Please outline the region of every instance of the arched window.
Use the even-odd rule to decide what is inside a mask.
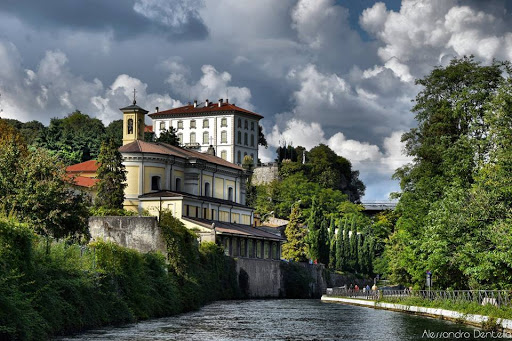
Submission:
[[[211,196],[210,191],[210,183],[208,182],[206,182],[204,186],[204,196],[210,197]]]
[[[243,143],[242,142],[242,140],[241,136],[242,136],[240,131],[238,131],[237,142],[239,144]]]
[[[246,133],[244,133],[244,145],[248,145],[248,134]]]
[[[255,135],[251,134],[251,146],[254,147],[255,146],[254,141],[255,143],[254,139],[254,136]]]
[[[251,122],[251,131],[254,131],[254,122]]]
[[[195,120],[191,120],[190,123],[190,127],[191,129],[195,129],[196,127],[196,122]]]
[[[241,128],[242,126],[242,121],[239,117],[238,122],[238,128]]]
[[[182,191],[181,184],[181,178],[176,178],[175,183],[175,191],[180,192]]]
[[[230,187],[228,189],[228,199],[229,201],[233,201],[233,189],[234,188]]]
[[[209,128],[209,121],[208,119],[204,119],[203,122],[203,128]]]
[[[193,131],[191,134],[190,132],[190,143],[193,144],[191,143],[196,143],[196,135]]]
[[[181,133],[180,132],[177,136],[179,144],[183,144],[183,134]]]
[[[205,131],[204,133],[203,131],[203,144],[209,144],[209,132]]]
[[[221,127],[227,127],[227,120],[226,118],[222,118],[221,121]]]
[[[127,133],[129,134],[133,134],[133,119],[129,118],[131,119],[128,119],[127,126]]]
[[[246,119],[244,122],[244,128],[247,129],[248,129],[248,122]]]
[[[221,151],[221,158],[225,160],[227,160],[227,151],[223,150],[225,151]]]
[[[238,150],[237,155],[238,164],[239,164],[243,163],[241,161],[241,152],[239,151]]]
[[[156,191],[160,190],[160,183],[161,179],[160,176],[152,176],[151,181],[151,190]]]
[[[226,131],[222,131],[221,134],[221,143],[227,143],[227,133]]]

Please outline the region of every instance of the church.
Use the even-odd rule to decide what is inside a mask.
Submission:
[[[254,210],[246,205],[246,193],[247,171],[239,165],[217,156],[214,147],[210,145],[205,152],[195,149],[179,147],[163,143],[144,142],[145,120],[148,111],[138,106],[134,100],[133,104],[120,109],[123,114],[123,144],[119,149],[123,157],[123,163],[126,169],[127,184],[124,205],[124,209],[141,212],[145,211],[157,217],[163,209],[169,211],[184,223],[187,228],[194,230],[198,234],[200,241],[212,241],[224,246],[227,256],[280,260],[282,237],[254,227]],[[75,171],[84,167],[79,164],[68,168]]]

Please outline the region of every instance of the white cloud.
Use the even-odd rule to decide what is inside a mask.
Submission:
[[[190,73],[186,67],[175,61],[171,63],[171,73],[166,81],[175,92],[186,98],[192,96],[200,102],[207,100],[214,101],[220,98],[224,98],[228,97],[230,102],[249,110],[255,110],[250,101],[251,99],[251,91],[246,87],[230,86],[232,78],[231,74],[227,72],[218,72],[215,67],[211,65],[203,65],[201,68],[202,76],[197,82],[190,84],[188,79]]]

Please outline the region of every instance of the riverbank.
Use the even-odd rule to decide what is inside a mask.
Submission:
[[[469,325],[485,329],[500,329],[508,333],[512,333],[512,320],[509,319],[497,318],[476,314],[471,314],[438,308],[414,306],[396,303],[385,302],[361,299],[358,299],[335,297],[324,296],[320,299],[325,302],[339,303],[388,310],[409,313],[417,315],[448,320],[459,323],[463,323]]]

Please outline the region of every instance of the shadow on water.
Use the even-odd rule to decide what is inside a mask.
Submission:
[[[59,340],[127,340],[131,341],[162,340],[227,340],[231,341],[250,340],[397,340],[496,340],[492,337],[484,338],[481,330],[450,322],[383,310],[329,303],[323,303],[319,300],[249,300],[217,302],[204,307],[199,311],[172,317],[147,321],[119,328],[108,328],[96,330],[73,337],[62,338]]]

